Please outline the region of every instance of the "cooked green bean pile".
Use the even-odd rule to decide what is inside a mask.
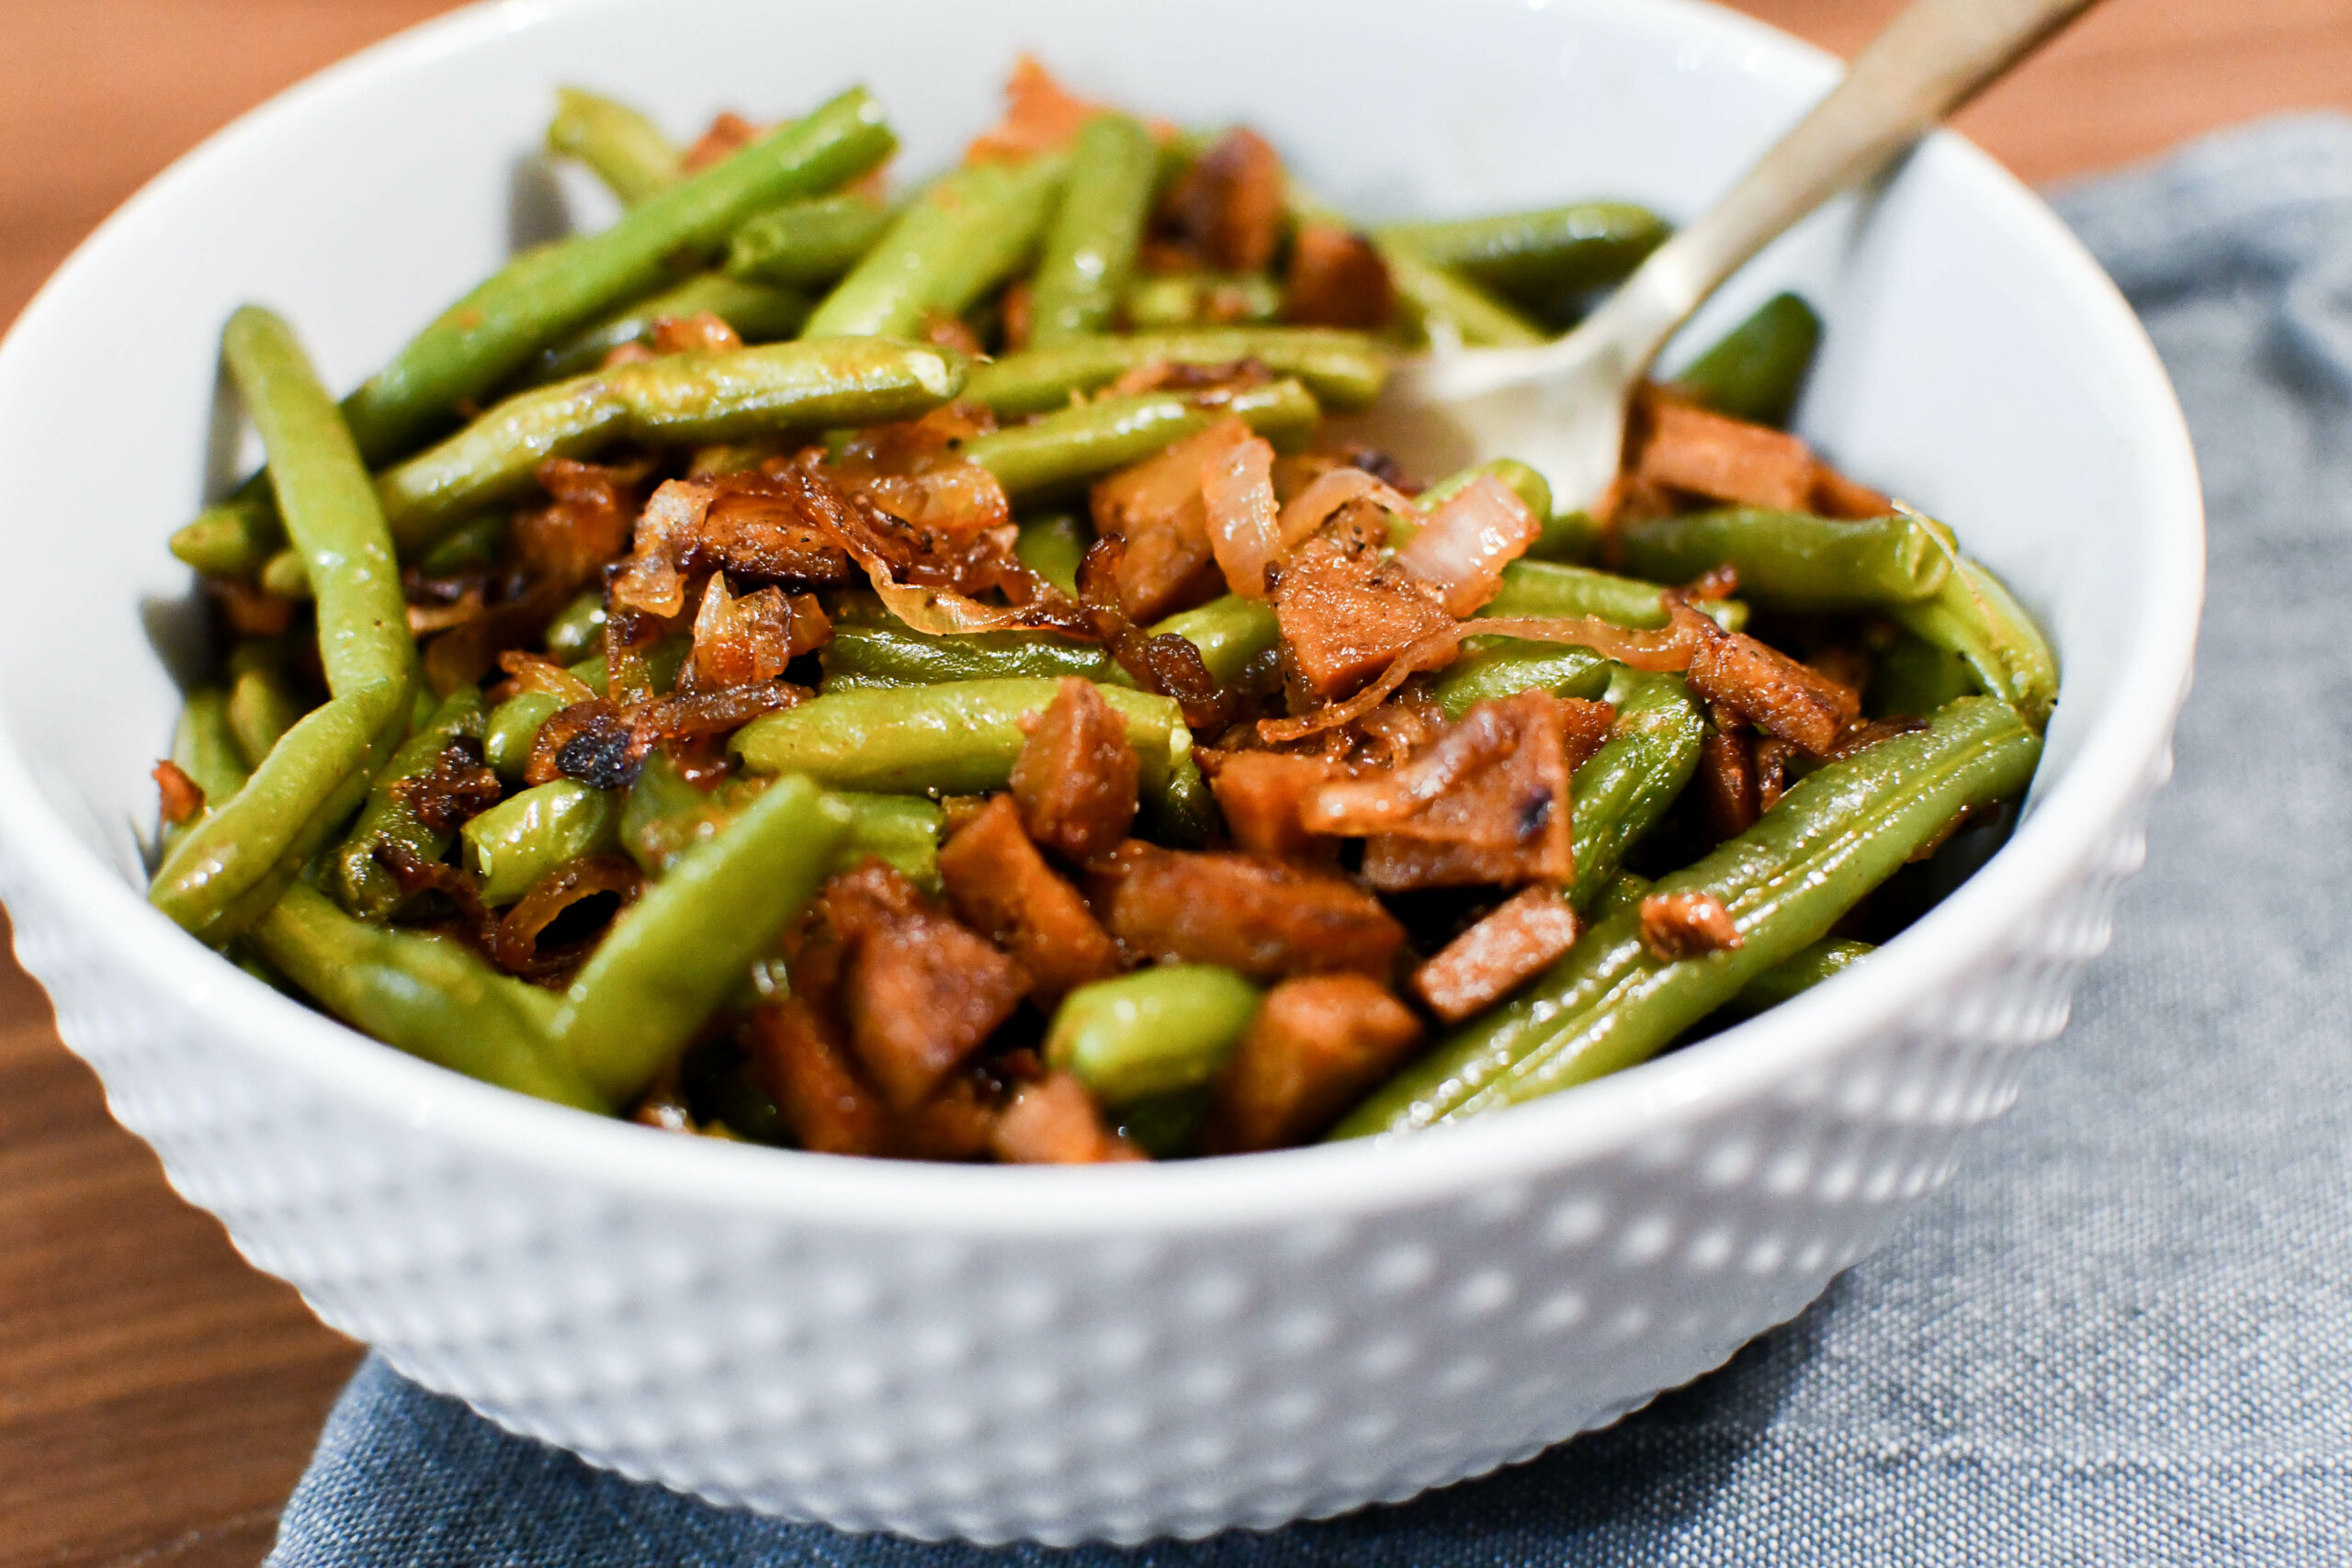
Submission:
[[[768,130],[726,114],[691,148],[621,103],[563,89],[548,150],[593,168],[624,209],[610,227],[516,255],[337,404],[284,321],[249,305],[226,324],[223,360],[266,449],[265,468],[174,536],[214,605],[220,655],[155,773],[164,806],[152,901],[247,971],[396,1047],[510,1089],[687,1134],[863,1156],[1071,1163],[1241,1152],[1449,1122],[1609,1074],[1795,996],[1870,954],[1997,844],[2032,775],[2059,681],[2042,634],[1946,525],[1848,478],[1787,432],[1823,323],[1784,294],[1636,404],[1623,471],[1595,507],[1557,510],[1540,474],[1505,456],[1454,475],[1410,475],[1323,423],[1374,403],[1396,354],[1538,341],[1570,323],[1665,236],[1656,215],[1617,201],[1362,231],[1305,193],[1255,132],[1179,130],[1083,101],[1024,60],[1004,119],[928,184],[894,191],[881,174],[896,145],[877,103],[857,88]]]

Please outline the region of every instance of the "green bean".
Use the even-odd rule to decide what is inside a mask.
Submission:
[[[766,952],[819,887],[851,822],[852,811],[802,776],[779,779],[713,838],[681,854],[609,931],[568,989],[552,1031],[559,1049],[605,1098],[621,1104],[633,1098],[738,988],[754,960]]]
[[[204,686],[189,691],[175,728],[171,760],[204,794],[207,810],[218,806],[242,788],[251,772],[230,722],[228,696],[219,687]]]
[[[1557,513],[1546,519],[1539,537],[1531,545],[1523,558],[1538,561],[1589,565],[1598,558],[1606,530],[1589,512],[1577,510]]]
[[[674,856],[713,836],[752,798],[742,779],[731,780],[716,790],[707,790],[685,779],[665,751],[658,749],[647,757],[636,780],[627,789],[617,829],[619,844],[647,876],[658,876]]]
[[[246,769],[257,768],[281,737],[299,721],[304,711],[279,671],[266,666],[255,666],[237,672],[226,700],[225,720]]]
[[[717,247],[744,219],[788,199],[827,192],[876,166],[897,145],[876,103],[860,87],[852,90],[636,208],[608,228],[517,256],[442,315],[345,401],[345,413],[361,453],[382,463],[411,448],[461,403],[484,397],[539,351],[620,304],[661,286],[679,254]]]
[[[1387,372],[1387,356],[1374,340],[1359,333],[1325,328],[1288,327],[1227,327],[1130,333],[1069,340],[1054,346],[1031,348],[974,368],[963,394],[1003,417],[1051,412],[1069,405],[1073,393],[1091,393],[1136,367],[1157,361],[1199,366],[1220,366],[1254,358],[1276,375],[1300,379],[1323,406],[1344,411],[1362,410],[1376,398]]]
[[[285,544],[285,534],[270,499],[265,475],[257,475],[237,492],[209,506],[173,534],[168,545],[175,557],[202,574],[225,579],[251,579]]]
[[[479,741],[483,735],[484,718],[479,690],[466,685],[440,703],[424,726],[401,746],[370,784],[368,798],[356,823],[332,854],[332,892],[349,913],[374,923],[387,919],[405,898],[396,876],[376,858],[379,847],[398,843],[426,864],[439,861],[450,846],[451,834],[424,824],[400,787],[403,782],[433,773],[447,746],[462,739]]]
[[[1938,647],[1907,631],[1899,633],[1880,655],[1866,696],[1868,709],[1873,716],[1929,714],[1955,697],[1980,691],[1980,682],[1967,660],[1949,649]]]
[[[828,787],[887,793],[971,793],[1004,787],[1026,737],[1019,721],[1049,706],[1059,682],[1049,679],[994,679],[900,688],[828,693],[796,707],[762,716],[735,733],[729,747],[754,773],[808,774]],[[1173,700],[1105,684],[1100,693],[1125,719],[1147,790],[1165,787],[1177,762],[1190,758],[1192,739]]]
[[[1282,380],[1238,391],[1223,400],[1206,404],[1194,394],[1159,392],[1102,399],[969,440],[964,455],[991,472],[1014,501],[1088,480],[1140,460],[1230,414],[1280,446],[1306,437],[1319,416],[1314,399],[1296,380]]]
[[[851,809],[850,828],[837,849],[828,874],[851,871],[871,857],[884,861],[927,892],[937,893],[942,886],[938,867],[938,849],[945,818],[940,805],[921,795],[836,792],[834,798]]]
[[[609,1112],[613,1105],[554,1051],[547,1034],[556,1010],[555,998],[532,985],[499,975],[455,942],[368,925],[345,914],[323,896],[298,881],[253,925],[248,940],[263,957],[328,1011],[361,1032],[430,1062],[502,1088],[598,1113]]]
[[[526,385],[541,385],[597,371],[615,350],[632,344],[651,346],[659,321],[709,313],[727,322],[746,343],[760,344],[796,336],[812,308],[808,296],[794,289],[711,272],[698,274],[623,307],[535,356],[517,379]]]
[[[233,314],[223,334],[223,356],[262,437],[279,513],[302,559],[316,598],[320,654],[329,691],[338,697],[386,680],[408,687],[416,679],[416,657],[398,570],[381,508],[342,415],[325,393],[300,346],[284,322],[268,311],[247,305]]]
[[[1578,302],[1595,289],[1621,280],[1668,237],[1670,228],[1655,213],[1632,204],[1600,201],[1473,219],[1401,223],[1383,227],[1375,235],[1386,249],[1399,250],[1487,288],[1497,289],[1547,312]]]
[[[549,152],[584,162],[627,207],[636,207],[679,184],[684,178],[681,150],[650,118],[628,106],[582,89],[560,85],[557,90],[558,108],[545,138]]]
[[[1752,1017],[1780,1004],[1847,970],[1876,950],[1869,943],[1824,938],[1747,982],[1725,1006],[1724,1011],[1737,1018]]]
[[[1105,112],[1091,118],[1080,130],[1073,150],[1066,189],[1046,234],[1033,277],[1032,343],[1042,347],[1110,330],[1118,303],[1125,290],[1152,205],[1159,152],[1148,129],[1128,116]]]
[[[615,795],[563,777],[523,791],[469,820],[460,830],[467,868],[479,879],[481,902],[492,908],[517,901],[546,874],[576,859],[605,852],[617,846],[621,807]]]
[[[987,163],[958,167],[911,200],[864,257],[820,303],[805,328],[808,337],[917,335],[923,330],[927,314],[959,316],[995,285],[1015,273],[1034,252],[1063,182],[1068,159],[1056,153],[1016,163]]]
[[[1262,992],[1234,971],[1209,965],[1180,964],[1155,967],[1080,987],[1063,999],[1048,1028],[1044,1049],[1049,1066],[1073,1074],[1100,1102],[1113,1108],[1209,1084],[1230,1055],[1260,1007]]]
[[[601,651],[607,615],[602,589],[592,588],[582,591],[550,620],[543,635],[543,642],[550,657],[562,663],[577,662]]]
[[[1609,740],[1575,771],[1571,783],[1574,879],[1568,897],[1579,913],[1589,912],[1619,877],[1625,854],[1666,816],[1696,771],[1706,727],[1704,712],[1679,675],[1635,675],[1622,698]]]
[[[1477,615],[1487,617],[1567,617],[1589,615],[1633,629],[1663,627],[1669,618],[1659,602],[1659,585],[1590,568],[1521,559],[1503,568],[1501,590]],[[1704,601],[1693,606],[1728,631],[1737,632],[1747,625],[1747,606],[1740,601]]]
[[[872,197],[851,191],[786,204],[752,218],[736,230],[729,242],[726,270],[733,277],[797,289],[828,287],[850,271],[874,246],[894,220],[890,209]]]
[[[1091,539],[1091,532],[1075,517],[1063,512],[1022,522],[1015,548],[1018,560],[1065,593],[1076,597],[1078,573]]]
[[[1191,271],[1153,275],[1135,279],[1121,297],[1119,313],[1134,330],[1144,332],[1193,328],[1261,325],[1278,321],[1285,301],[1280,284],[1265,275]]]
[[[1681,391],[1704,406],[1738,419],[1775,426],[1786,426],[1823,334],[1821,318],[1799,297],[1786,292],[1774,296],[1672,379]]]
[[[300,866],[363,796],[376,743],[409,706],[406,688],[386,680],[334,698],[298,721],[266,756],[243,788],[213,809],[173,846],[157,869],[149,900],[191,933],[216,944],[237,935],[267,907],[243,901]]]
[[[1281,633],[1271,604],[1226,593],[1194,609],[1173,615],[1149,628],[1154,635],[1173,634],[1184,637],[1197,647],[1213,679],[1221,685],[1233,683],[1251,662],[1275,646]]]
[[[511,519],[503,512],[490,512],[458,526],[420,556],[414,565],[425,577],[453,575],[493,565],[504,550]]]
[[[1546,334],[1536,324],[1481,288],[1394,244],[1379,245],[1402,315],[1420,333],[1432,341],[1450,335],[1464,346],[1533,346],[1546,341]]]
[[[918,633],[899,623],[837,625],[821,655],[828,692],[857,686],[899,686],[994,678],[1077,676],[1091,680],[1133,683],[1100,644],[1077,642],[1045,633],[1005,631],[944,636]]]
[[[1799,610],[1886,609],[1931,598],[1942,585],[1958,553],[1948,528],[1915,513],[1854,521],[1827,519],[1805,513],[1742,508],[1625,523],[1617,536],[1628,571],[1660,583],[1685,583],[1723,564],[1736,569],[1741,595],[1767,608]]]
[[[1610,660],[1589,649],[1570,644],[1545,644],[1502,637],[1478,637],[1465,643],[1463,655],[1434,682],[1430,694],[1448,719],[1458,720],[1476,703],[1540,689],[1560,698],[1598,699],[1608,689],[1613,667]]]
[[[1155,840],[1173,847],[1198,848],[1204,846],[1217,829],[1220,820],[1212,792],[1193,753],[1189,731],[1184,731],[1182,745],[1171,745],[1171,756],[1165,782],[1144,794],[1139,803],[1142,831]]]
[[[297,602],[308,601],[312,597],[307,567],[300,551],[290,546],[275,553],[264,563],[257,579],[258,585],[266,593]]]
[[[509,698],[490,712],[484,736],[485,761],[508,784],[521,781],[538,732],[548,719],[567,705],[561,697],[544,692],[525,692]]]
[[[2041,745],[2006,704],[1970,697],[1945,707],[1925,731],[1896,737],[1826,766],[1798,784],[1750,829],[1655,886],[1655,894],[1704,893],[1723,902],[1741,935],[1740,945],[1682,961],[1661,961],[1644,946],[1639,908],[1622,910],[1595,923],[1567,953],[1518,997],[1474,1021],[1406,1070],[1343,1121],[1334,1136],[1406,1132],[1536,1098],[1644,1061],[1763,974],[1818,941],[1834,922],[1963,810],[2017,795],[2030,778]]]
[[[2056,658],[2035,624],[2005,587],[1982,563],[1964,557],[1958,558],[1934,598],[1893,609],[1893,615],[1904,627],[1930,645],[1959,657],[1968,664],[1985,693],[2010,704],[2036,734],[2046,726],[2060,692]]]
[[[681,353],[562,381],[509,398],[446,442],[381,474],[377,484],[395,538],[404,549],[422,550],[481,505],[528,492],[539,465],[550,457],[582,457],[622,439],[661,445],[730,440],[770,431],[858,425],[913,418],[954,396],[962,384],[962,363],[946,350],[886,340],[788,343],[722,353]]]

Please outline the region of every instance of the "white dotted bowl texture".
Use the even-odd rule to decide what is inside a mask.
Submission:
[[[1962,1133],[2010,1102],[2023,1052],[2059,1032],[2080,966],[2102,949],[2188,676],[2202,567],[2198,481],[2172,393],[2127,307],[2045,209],[1962,141],[1939,136],[1865,201],[1837,204],[1762,256],[1691,329],[1701,343],[1782,286],[1812,298],[1830,327],[1798,424],[1842,466],[1946,517],[2051,627],[2064,665],[2064,695],[2016,837],[1973,880],[1861,967],[1762,1018],[1552,1101],[1406,1139],[1155,1167],[1070,1170],[918,1167],[726,1145],[602,1121],[492,1090],[376,1044],[249,980],[146,908],[140,869],[193,600],[165,538],[243,461],[214,407],[219,328],[246,299],[283,310],[339,387],[352,384],[518,243],[610,217],[598,196],[535,155],[556,84],[577,82],[632,98],[682,134],[722,107],[773,118],[862,79],[891,109],[910,175],[944,164],[989,118],[1014,54],[1029,48],[1082,90],[1180,121],[1258,125],[1312,184],[1371,220],[1622,196],[1687,220],[1834,79],[1826,57],[1732,14],[1676,0],[875,0],[855,8],[758,0],[510,0],[435,21],[317,77],[223,132],[157,180],[76,253],[0,346],[0,526],[17,581],[57,585],[0,620],[0,875],[22,962],[51,991],[63,1036],[104,1077],[111,1107],[252,1259],[418,1382],[619,1472],[780,1515],[935,1538],[1134,1540],[1329,1515],[1478,1473],[1623,1415],[1795,1314],[1955,1169]]]

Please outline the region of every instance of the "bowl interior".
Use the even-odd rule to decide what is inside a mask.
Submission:
[[[0,619],[0,710],[34,790],[0,811],[0,836],[54,867],[95,859],[133,886],[155,802],[147,770],[167,749],[195,608],[166,536],[251,457],[215,381],[219,328],[240,301],[266,301],[297,325],[332,385],[348,388],[520,243],[609,216],[601,194],[536,155],[556,84],[579,82],[639,102],[682,137],[720,107],[779,118],[862,80],[889,107],[909,175],[941,166],[993,115],[1014,54],[1032,49],[1080,90],[1186,123],[1247,120],[1263,130],[1315,186],[1366,218],[1458,214],[1589,196],[1627,197],[1682,219],[1697,211],[1833,78],[1826,59],[1739,17],[1680,0],[869,0],[856,8],[730,0],[514,1],[436,22],[315,79],[223,133],[145,191],[76,254],[0,346],[0,528],[15,581],[41,588]],[[2061,649],[2066,685],[2036,795],[2064,790],[2103,724],[2122,724],[2135,678],[2185,670],[2198,549],[2194,475],[2168,390],[2126,310],[2052,219],[1964,143],[1933,141],[1868,201],[1838,203],[1766,254],[1685,335],[1702,341],[1777,287],[1800,288],[1831,322],[1800,427],[1854,472],[1940,515],[2043,616]],[[2162,723],[2143,714],[2115,744],[2149,750]]]

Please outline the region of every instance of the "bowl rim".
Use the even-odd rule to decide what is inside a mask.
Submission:
[[[2126,427],[2143,434],[2164,506],[2141,520],[2149,573],[2123,666],[2136,672],[2096,716],[2075,755],[2000,852],[1870,964],[1721,1034],[1563,1095],[1468,1126],[1242,1156],[1099,1168],[956,1166],[835,1156],[677,1136],[537,1101],[403,1054],[271,989],[181,931],[78,839],[41,793],[13,728],[0,723],[0,842],[11,876],[40,890],[28,912],[55,922],[179,1004],[189,1030],[227,1042],[359,1111],[453,1143],[474,1156],[616,1193],[843,1231],[1074,1240],[1342,1221],[1360,1213],[1478,1199],[1509,1209],[1514,1182],[1658,1139],[1715,1109],[1767,1096],[1883,1029],[2036,920],[2169,761],[2169,728],[2187,688],[2201,601],[2204,558],[2201,491],[2185,419],[2152,343],[2116,288],[2071,232],[2025,186],[1955,132],[1938,131],[1917,153],[2018,226],[2061,291],[2086,312],[2127,401]],[[135,242],[145,217],[352,85],[402,74],[565,13],[632,0],[485,0],[401,32],[308,77],[215,132],[145,185],[76,248],[0,340],[0,379],[8,375],[17,344],[60,312],[64,283],[97,254]],[[1630,14],[1745,47],[1748,67],[1825,87],[1841,67],[1835,57],[1756,19],[1702,0],[1576,0],[1557,8]]]

